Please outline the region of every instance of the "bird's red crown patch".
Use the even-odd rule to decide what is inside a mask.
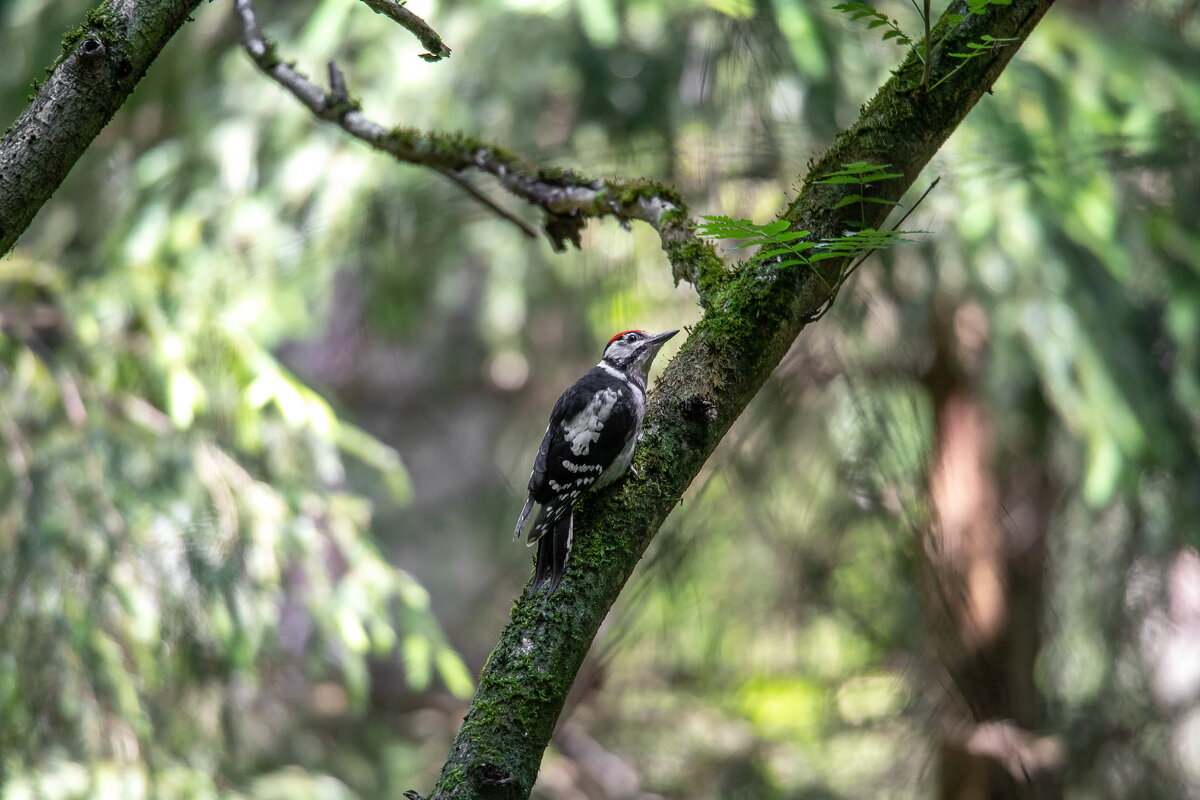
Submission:
[[[644,331],[637,329],[632,329],[630,330],[622,331],[612,336],[608,342],[609,345],[614,341],[627,333],[644,333]]]

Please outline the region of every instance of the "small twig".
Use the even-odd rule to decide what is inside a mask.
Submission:
[[[240,18],[243,29],[243,44],[250,56],[261,69],[290,92],[315,114],[326,119],[325,93],[293,69],[276,59],[258,24],[256,16],[249,0],[234,0],[235,11]]]
[[[413,34],[429,52],[422,53],[419,57],[429,62],[435,62],[451,55],[451,49],[445,45],[439,34],[422,19],[394,0],[362,0],[363,3],[377,13],[387,16]]]
[[[892,227],[891,231],[897,231],[899,228],[920,205],[940,182],[942,176],[937,176],[927,188]],[[854,265],[856,267],[862,263],[862,259]]]
[[[328,70],[330,85],[329,99],[334,106],[347,106],[351,101],[343,74],[334,61],[328,61]]]
[[[924,47],[925,55],[922,73],[921,87],[924,94],[930,91],[929,83],[931,72],[931,49],[932,45],[931,38],[931,21],[930,0],[923,0],[923,10],[922,17],[924,25]]]
[[[530,238],[536,239],[539,235],[537,230],[521,219],[498,204],[458,173],[445,170],[438,170],[438,172],[457,185],[481,203],[487,206],[498,215],[506,219],[516,226]]]

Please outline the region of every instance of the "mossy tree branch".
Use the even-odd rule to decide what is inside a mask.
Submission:
[[[500,147],[464,134],[429,133],[403,127],[388,128],[363,114],[358,103],[350,97],[336,65],[329,65],[331,87],[327,92],[280,57],[273,43],[264,38],[251,0],[234,0],[234,7],[242,26],[244,45],[249,56],[264,73],[292,94],[318,118],[339,126],[350,135],[400,161],[429,168],[448,177],[501,216],[528,232],[527,226],[462,177],[469,170],[492,175],[507,192],[544,212],[543,229],[555,250],[563,250],[569,242],[579,247],[582,229],[590,218],[611,216],[627,227],[633,220],[648,223],[658,231],[676,279],[692,281],[704,300],[709,289],[724,276],[724,265],[712,246],[694,234],[685,204],[673,188],[651,181],[596,180],[565,169],[540,167]]]
[[[163,47],[199,4],[199,0],[105,0],[89,14],[85,23],[64,37],[62,53],[20,116],[0,138],[0,256],[9,251],[82,154],[125,101]]]
[[[430,800],[523,800],[528,797],[565,698],[600,625],[653,536],[729,428],[781,360],[801,330],[827,300],[842,263],[822,261],[823,278],[806,266],[776,268],[767,263],[745,264],[708,289],[706,313],[667,368],[650,399],[643,437],[634,460],[640,477],[627,479],[581,505],[577,513],[572,565],[556,595],[521,596],[482,673],[477,692]],[[944,17],[932,34],[939,43],[929,58],[934,81],[957,67],[959,73],[931,93],[917,92],[923,67],[912,55],[810,170],[800,194],[782,213],[794,230],[810,230],[818,237],[838,237],[859,216],[858,208],[834,208],[847,187],[817,182],[845,164],[860,161],[885,165],[904,176],[871,187],[880,198],[897,200],[999,75],[1054,0],[1014,0],[1010,6],[991,6],[985,15],[969,16],[953,29]],[[946,56],[985,34],[1014,39],[1013,43],[964,64]],[[889,208],[869,203],[867,225],[879,227]],[[964,2],[950,10],[967,15]]]

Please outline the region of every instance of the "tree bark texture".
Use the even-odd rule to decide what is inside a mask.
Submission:
[[[89,14],[85,23],[64,37],[62,54],[25,109],[0,140],[0,256],[9,251],[76,162],[125,101],[163,47],[199,4],[199,0],[107,0]]]
[[[705,313],[663,375],[651,397],[635,464],[637,472],[583,504],[577,512],[572,563],[557,594],[520,597],[481,675],[478,689],[431,799],[523,800],[529,796],[544,752],[571,684],[601,623],[660,525],[723,437],[817,311],[826,303],[843,265],[831,260],[823,262],[820,277],[811,266],[776,267],[770,261],[744,264],[718,275],[703,266],[697,283]],[[934,82],[958,67],[957,73],[928,94],[913,88],[920,80],[923,67],[913,55],[824,154],[816,159],[798,197],[782,212],[793,230],[808,230],[817,238],[838,238],[860,214],[858,204],[835,208],[849,187],[819,182],[820,178],[856,161],[885,165],[902,176],[864,189],[880,199],[898,200],[982,95],[987,91],[1054,0],[1014,0],[1010,6],[990,6],[984,15],[969,15],[965,3],[955,3],[950,11],[967,16],[955,26],[945,18],[935,27],[930,72]],[[965,51],[985,34],[1014,41],[964,63],[948,54]],[[878,227],[889,210],[885,205],[865,203],[867,227]]]

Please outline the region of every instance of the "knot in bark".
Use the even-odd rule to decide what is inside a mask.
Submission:
[[[502,767],[490,762],[485,762],[470,770],[468,774],[468,779],[471,786],[477,793],[479,797],[489,800],[514,800],[519,797],[527,796],[527,792],[523,794],[518,780],[514,775]]]
[[[682,410],[688,417],[696,421],[705,423],[717,421],[718,417],[717,408],[711,400],[701,394],[694,394],[685,399],[682,404]]]
[[[81,61],[85,63],[94,61],[104,56],[106,52],[106,47],[103,41],[97,35],[93,34],[83,39],[80,43],[77,49],[77,53]]]

